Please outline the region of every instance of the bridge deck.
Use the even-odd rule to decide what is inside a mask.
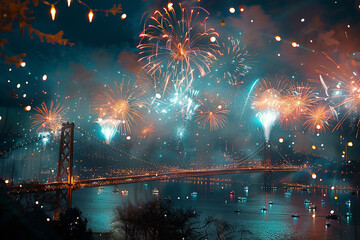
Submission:
[[[218,169],[187,170],[177,171],[173,172],[159,173],[155,173],[139,175],[131,175],[117,177],[107,178],[88,179],[86,180],[74,181],[73,185],[70,185],[66,182],[36,183],[38,184],[28,184],[9,186],[9,192],[23,192],[46,191],[53,191],[59,189],[66,189],[70,187],[77,189],[81,188],[123,184],[130,183],[143,182],[163,180],[179,178],[185,178],[205,176],[218,175],[232,174],[241,173],[252,173],[272,171],[273,172],[278,172],[301,171],[303,168],[295,167],[274,167],[270,168],[259,167],[255,168],[240,168]]]

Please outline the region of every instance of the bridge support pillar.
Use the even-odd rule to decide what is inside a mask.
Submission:
[[[60,145],[58,163],[57,173],[57,177],[56,181],[59,183],[64,183],[65,180],[68,185],[66,189],[57,189],[55,197],[54,220],[59,220],[60,214],[65,212],[67,208],[71,208],[72,195],[73,183],[73,154],[74,132],[74,123],[64,123],[62,129],[61,128]]]
[[[269,142],[265,142],[264,151],[264,166],[265,170],[264,175],[264,190],[266,190],[267,191],[272,189],[273,187],[272,175],[273,173],[272,169],[271,152],[271,145]]]
[[[55,204],[54,209],[53,220],[59,220],[60,218],[60,214],[65,213],[66,209],[71,208],[72,202],[72,190],[73,190],[71,186],[70,186],[66,189],[58,189],[56,190],[55,199]]]
[[[57,182],[59,183],[63,181],[63,177],[65,176],[68,184],[71,185],[73,184],[73,152],[74,130],[74,123],[64,123],[61,132],[60,145],[58,162],[57,175]]]

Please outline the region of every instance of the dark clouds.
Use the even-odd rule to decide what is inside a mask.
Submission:
[[[245,6],[246,11],[242,12],[240,17],[233,17],[231,16],[227,18],[226,22],[231,29],[235,29],[236,31],[240,32],[246,42],[247,42],[253,46],[258,47],[261,49],[265,47],[265,42],[270,38],[267,36],[273,36],[277,35],[277,29],[271,18],[271,16],[265,13],[261,6],[256,5],[254,6]]]
[[[140,70],[141,66],[139,62],[138,61],[138,54],[136,53],[137,52],[124,50],[119,53],[118,56],[117,62],[121,68],[131,73],[135,74]]]

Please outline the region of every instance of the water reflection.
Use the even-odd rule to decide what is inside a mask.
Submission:
[[[178,180],[120,185],[114,188],[127,189],[129,195],[117,194],[113,192],[114,186],[105,187],[101,189],[93,188],[77,190],[73,194],[73,205],[80,208],[88,219],[89,226],[94,231],[106,232],[110,230],[115,208],[125,203],[151,199],[153,195],[153,190],[158,189],[157,197],[173,201],[176,206],[192,207],[201,212],[201,217],[211,216],[225,220],[230,223],[242,226],[253,233],[253,236],[259,239],[297,239],[340,239],[340,233],[343,239],[354,239],[354,220],[351,215],[353,203],[346,202],[351,196],[349,192],[323,189],[306,191],[299,189],[286,189],[280,188],[276,191],[270,192],[263,192],[259,184],[242,184],[236,179],[230,182],[217,177],[215,181],[203,179],[199,180]],[[340,220],[326,219],[332,209],[339,216]],[[355,203],[359,204],[358,197]],[[314,206],[309,208],[311,202]],[[334,199],[335,194],[339,199]],[[304,203],[306,199],[310,203]]]

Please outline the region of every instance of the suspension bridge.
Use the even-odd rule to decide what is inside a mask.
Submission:
[[[272,172],[281,172],[302,171],[302,167],[291,165],[280,153],[276,147],[272,148],[270,144],[259,145],[251,154],[236,160],[231,164],[219,167],[203,168],[198,169],[173,167],[169,165],[152,162],[146,160],[117,146],[110,145],[72,123],[64,123],[59,139],[50,146],[42,145],[41,141],[46,142],[50,140],[46,136],[42,136],[20,142],[14,146],[0,152],[2,164],[2,179],[7,179],[6,190],[13,193],[52,191],[56,191],[55,200],[54,220],[58,218],[60,213],[71,206],[71,199],[72,191],[80,188],[129,183],[154,181],[178,178],[191,178],[205,176],[228,174],[264,172],[264,185],[265,189],[272,187]],[[264,153],[263,164],[255,166],[244,166],[243,163],[248,162],[262,152]],[[280,157],[280,164],[273,164],[271,154],[274,150]],[[76,151],[73,150],[76,145]]]

